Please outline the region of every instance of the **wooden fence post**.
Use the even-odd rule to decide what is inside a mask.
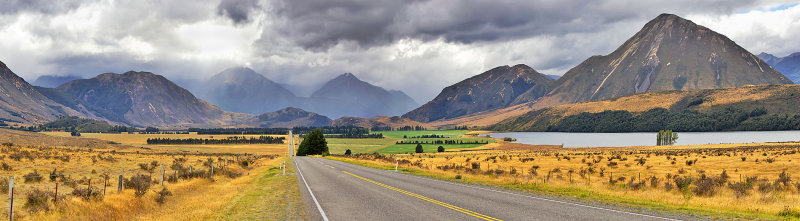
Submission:
[[[123,175],[121,175],[123,174],[119,175],[118,184],[118,193],[121,193],[123,190]]]
[[[106,187],[108,183],[107,180],[108,182],[108,176],[105,176],[104,179],[103,192],[103,196],[107,195],[106,194]]]
[[[7,179],[9,179],[9,213],[8,211],[9,216],[9,220],[13,220],[13,208],[14,202],[13,198],[14,188],[14,178],[15,177],[11,176]]]
[[[164,166],[165,165],[161,164],[161,176],[160,185],[164,186],[163,185],[164,181]]]
[[[58,194],[58,182],[56,182],[55,185],[55,189],[53,203],[55,204],[57,202]]]
[[[91,195],[91,188],[90,190],[91,184],[91,179],[88,180],[87,189],[87,199],[88,201]]]
[[[210,177],[213,177],[214,173],[214,164],[212,161],[210,164],[211,169],[210,170]]]

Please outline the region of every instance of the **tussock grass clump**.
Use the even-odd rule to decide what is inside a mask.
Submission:
[[[52,191],[48,191],[42,190],[38,188],[34,188],[27,192],[24,197],[26,201],[24,206],[27,210],[31,212],[46,211],[50,211],[51,207],[49,202],[51,198],[54,194]]]

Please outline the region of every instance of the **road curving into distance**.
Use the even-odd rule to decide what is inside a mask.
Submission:
[[[531,194],[482,186],[444,181],[404,174],[389,170],[374,169],[326,159],[307,157],[295,157],[298,180],[310,220],[664,220],[697,219],[686,215],[645,211],[650,214],[622,211],[622,208],[572,200],[557,200]]]

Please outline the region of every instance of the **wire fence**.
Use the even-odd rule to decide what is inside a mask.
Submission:
[[[129,167],[107,168],[99,170],[93,169],[89,172],[82,171],[71,173],[63,173],[54,168],[52,172],[41,174],[36,169],[33,173],[22,174],[5,171],[0,174],[0,193],[7,194],[7,198],[0,200],[7,210],[0,214],[7,216],[12,221],[15,211],[26,206],[31,200],[38,200],[44,198],[56,205],[69,196],[89,199],[101,199],[107,194],[118,194],[129,188],[139,188],[136,179],[147,181],[145,192],[152,185],[159,185],[164,186],[165,183],[175,183],[179,181],[197,178],[211,178],[215,175],[233,176],[228,167],[239,164],[243,161],[248,161],[251,166],[259,157],[236,157],[205,161],[201,165],[195,164],[190,165],[178,164],[169,165],[163,164],[143,164],[139,167],[147,166],[147,169]],[[273,156],[266,156],[273,159]]]

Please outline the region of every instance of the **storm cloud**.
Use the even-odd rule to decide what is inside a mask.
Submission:
[[[500,65],[526,64],[543,73],[560,75],[592,55],[609,54],[650,20],[662,13],[674,13],[726,35],[753,53],[768,52],[782,57],[800,49],[800,6],[791,1],[712,0],[708,1],[677,0],[673,1],[601,0],[556,1],[552,0],[515,1],[507,0],[484,1],[472,0],[216,0],[207,1],[175,0],[140,1],[132,0],[106,1],[38,1],[0,0],[0,60],[26,79],[34,79],[40,75],[77,75],[88,77],[107,72],[148,71],[163,75],[191,89],[191,82],[200,82],[231,66],[247,66],[301,94],[310,94],[318,85],[342,73],[350,72],[364,80],[385,88],[403,90],[421,103],[431,100],[444,87]]]

